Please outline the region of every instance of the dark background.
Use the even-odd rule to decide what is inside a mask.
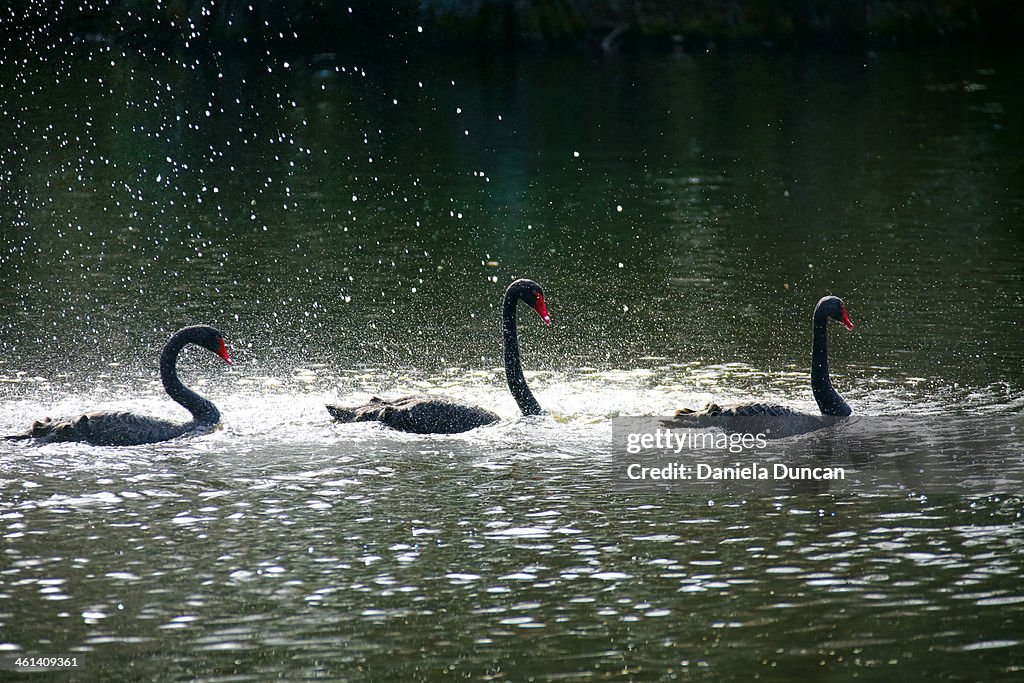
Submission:
[[[33,37],[46,32],[71,32],[85,39],[115,38],[146,43],[174,40],[220,44],[285,43],[311,50],[373,45],[383,50],[410,48],[408,36],[419,35],[416,45],[448,49],[455,47],[491,52],[522,48],[630,49],[684,44],[692,49],[704,49],[727,41],[778,44],[807,43],[828,46],[879,44],[919,45],[940,42],[1014,42],[1024,24],[1023,4],[1010,0],[938,0],[931,2],[920,0],[735,0],[728,2],[706,0],[617,2],[613,0],[400,0],[386,4],[371,0],[224,0],[214,3],[197,0],[128,0],[65,2],[15,0],[0,17],[0,31],[16,37]]]

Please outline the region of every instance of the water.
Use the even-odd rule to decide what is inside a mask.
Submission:
[[[589,59],[553,56],[504,61],[233,54],[133,53],[102,43],[10,51],[0,64],[0,129],[5,145],[0,180],[0,426],[11,432],[40,417],[105,407],[180,416],[160,390],[155,359],[168,333],[188,323],[207,322],[222,329],[236,364],[230,369],[202,350],[183,353],[181,374],[222,409],[224,426],[209,437],[127,449],[0,444],[0,648],[13,652],[81,654],[81,679],[126,677],[261,680],[268,678],[590,680],[865,678],[1017,678],[1021,673],[1022,500],[1014,487],[928,495],[913,490],[710,496],[695,490],[623,485],[611,448],[611,418],[732,400],[774,400],[813,410],[808,381],[811,307],[826,292],[843,296],[857,329],[830,328],[833,380],[859,415],[948,416],[965,435],[1024,406],[1021,336],[1022,102],[1019,55],[927,51],[838,55],[751,53]],[[329,422],[322,405],[414,391],[440,393],[494,409],[507,420],[465,435],[422,437]],[[502,380],[497,307],[506,283],[524,275],[545,285],[553,327],[522,308],[520,330],[528,378],[551,417],[520,419]]]

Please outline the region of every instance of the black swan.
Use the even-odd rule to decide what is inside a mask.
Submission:
[[[57,420],[49,418],[35,422],[25,433],[4,437],[9,440],[36,439],[39,443],[58,442],[83,442],[95,445],[114,446],[127,446],[165,441],[193,432],[205,431],[217,425],[220,419],[220,412],[211,402],[185,386],[178,377],[176,366],[178,354],[185,345],[191,343],[212,351],[231,364],[230,358],[221,333],[212,327],[197,325],[183,328],[170,337],[160,356],[160,374],[163,385],[168,395],[192,414],[192,421],[179,423],[122,411],[102,411],[86,413],[76,417]]]
[[[498,415],[481,407],[463,405],[444,398],[429,396],[410,396],[391,401],[374,397],[365,405],[355,408],[345,408],[334,405],[326,405],[328,412],[338,421],[347,422],[378,421],[389,427],[402,431],[423,434],[435,433],[446,434],[459,433],[500,421]],[[535,310],[546,324],[551,325],[541,285],[529,279],[519,279],[510,284],[504,295],[502,310],[502,324],[505,373],[509,388],[523,415],[538,415],[544,412],[527,385],[521,367],[517,327],[517,304],[521,301]]]
[[[851,415],[852,410],[840,394],[834,389],[829,376],[827,350],[827,323],[829,319],[836,320],[852,332],[854,326],[848,315],[843,301],[837,296],[825,296],[817,303],[813,316],[813,335],[811,381],[812,392],[822,416],[844,417]],[[691,418],[710,417],[775,417],[808,416],[802,412],[786,406],[762,403],[726,405],[722,406],[710,402],[703,410],[681,409],[675,412],[677,422],[690,422]]]

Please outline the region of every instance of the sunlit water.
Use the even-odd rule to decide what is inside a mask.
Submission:
[[[154,360],[170,331],[202,321],[222,329],[236,364],[229,370],[202,350],[182,354],[182,376],[219,406],[224,424],[210,436],[132,448],[0,443],[0,650],[83,655],[81,677],[261,680],[277,676],[385,680],[464,678],[476,680],[840,679],[1017,678],[1024,667],[1021,492],[1007,487],[928,495],[909,489],[711,496],[697,489],[624,486],[612,449],[612,418],[734,400],[770,400],[813,411],[808,379],[811,307],[825,292],[844,296],[857,329],[830,328],[834,382],[859,415],[948,416],[966,435],[991,416],[1018,415],[1024,403],[1020,326],[1022,184],[1020,59],[979,55],[725,56],[408,65],[329,55],[312,58],[136,56],[98,47],[4,58],[3,254],[0,258],[0,427],[16,432],[38,418],[106,407],[185,417],[160,391]],[[329,422],[323,403],[434,392],[496,410],[503,422],[459,436],[418,436]],[[542,282],[555,324],[548,329],[525,307],[519,313],[527,377],[550,416],[520,419],[502,378],[497,304],[505,284],[520,275]]]

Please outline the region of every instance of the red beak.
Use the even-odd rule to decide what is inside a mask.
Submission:
[[[844,325],[847,329],[851,331],[854,329],[854,325],[850,319],[844,306],[842,309],[842,317],[840,323]]]
[[[551,320],[547,310],[545,301],[542,295],[538,293],[536,302],[533,307],[547,325],[551,325]]]
[[[218,345],[217,354],[224,359],[225,362],[230,365],[232,364],[227,348],[223,339],[222,338],[218,340],[219,347]]]

